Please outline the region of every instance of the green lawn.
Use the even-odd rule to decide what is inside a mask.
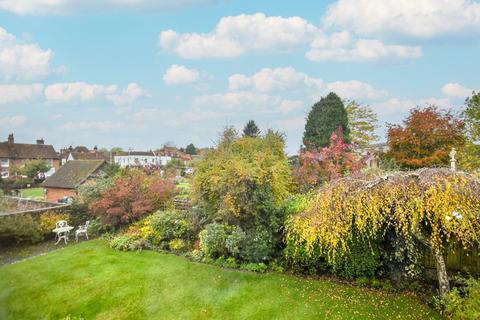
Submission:
[[[44,192],[43,188],[28,188],[26,189],[22,189],[20,190],[22,197],[30,197],[43,200],[44,198]]]
[[[149,251],[137,252],[118,252],[111,249],[101,239],[70,246],[66,248],[22,262],[0,267],[0,319],[61,319],[68,316],[89,319],[326,319],[438,319],[437,315],[415,297],[355,287],[326,280],[314,280],[279,274],[260,274],[223,269],[213,266],[194,263],[177,256]]]

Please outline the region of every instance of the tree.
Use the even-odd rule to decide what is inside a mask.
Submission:
[[[161,207],[161,205],[167,201],[173,193],[174,185],[171,180],[163,179],[157,175],[147,176],[143,171],[136,169],[130,169],[114,179],[107,189],[102,192],[100,198],[89,205],[91,212],[100,218],[103,224],[109,225],[115,227],[123,224],[127,224],[137,220],[143,216]]]
[[[462,115],[465,123],[465,133],[466,141],[464,146],[460,151],[458,157],[459,167],[470,171],[474,171],[480,169],[480,144],[479,146],[480,138],[480,92],[478,93],[473,92],[472,96],[466,99],[465,103],[466,107]]]
[[[50,170],[50,166],[43,160],[31,160],[27,162],[26,162],[20,170],[21,174],[33,179],[38,177],[42,174],[47,172]]]
[[[348,124],[348,116],[343,103],[339,96],[332,92],[331,92],[314,105],[308,115],[303,136],[303,144],[308,149],[315,149],[327,147],[332,133],[340,127],[342,128],[345,142],[350,143],[349,135],[350,131]]]
[[[376,141],[379,137],[375,134],[375,130],[377,127],[377,123],[378,121],[377,116],[373,110],[367,105],[360,104],[355,101],[349,101],[347,104],[346,109],[345,107],[348,117],[348,122],[350,130],[350,137],[351,141],[360,147],[365,147]]]
[[[351,146],[344,141],[342,129],[340,128],[331,134],[329,146],[318,150],[310,150],[306,149],[301,151],[299,158],[300,166],[295,169],[295,177],[298,184],[307,190],[313,187],[317,187],[326,182],[341,177],[350,173],[358,172],[363,166],[363,162],[355,158],[354,154],[350,152]]]
[[[185,153],[192,155],[196,155],[197,154],[197,150],[193,144],[194,143],[190,143],[190,144],[186,146],[185,151]]]
[[[233,142],[239,138],[238,133],[238,131],[232,126],[225,126],[222,132],[220,133],[219,134],[219,138],[217,143],[218,147],[227,147]]]
[[[450,243],[457,243],[465,248],[474,248],[480,244],[480,190],[478,186],[480,182],[476,176],[459,171],[455,172],[443,169],[422,169],[407,173],[401,172],[367,181],[348,178],[340,179],[323,187],[301,213],[291,217],[287,223],[286,238],[297,247],[303,247],[309,256],[319,251],[325,253],[326,259],[332,262],[338,249],[346,249],[353,236],[352,226],[358,235],[371,243],[382,236],[384,241],[388,241],[387,233],[393,233],[396,239],[401,239],[405,243],[410,243],[414,240],[422,243],[430,248],[435,258],[440,291],[442,295],[449,291],[448,277],[444,257]],[[415,251],[407,245],[405,249],[409,255]],[[412,257],[411,261],[421,262]]]
[[[123,149],[120,147],[115,147],[111,148],[110,152],[113,154],[117,154],[123,152]]]
[[[429,106],[424,108],[416,108],[411,110],[408,117],[404,122],[404,126],[388,124],[388,144],[390,149],[387,153],[387,158],[393,158],[401,168],[408,168],[412,169],[431,166],[447,165],[449,162],[449,154],[452,147],[460,148],[464,142],[464,138],[463,133],[464,123],[449,112],[440,111],[436,106]]]
[[[246,124],[243,129],[243,137],[250,137],[255,138],[259,136],[260,135],[260,131],[256,124],[253,120],[249,120]]]

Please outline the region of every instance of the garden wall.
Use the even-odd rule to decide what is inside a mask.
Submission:
[[[48,211],[56,211],[60,209],[64,209],[70,205],[66,204],[62,204],[42,201],[36,200],[17,197],[5,196],[1,198],[1,202],[9,209],[4,212],[0,212],[0,216],[24,213],[42,213]]]

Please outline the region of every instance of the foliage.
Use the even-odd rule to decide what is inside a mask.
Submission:
[[[200,247],[203,253],[208,257],[215,259],[221,256],[229,255],[226,246],[226,241],[228,236],[229,230],[228,226],[222,224],[214,223],[206,226],[206,228],[200,232],[199,236],[200,240]]]
[[[262,273],[266,272],[268,268],[266,264],[262,263],[245,263],[240,266],[240,269],[250,271]]]
[[[325,182],[350,174],[358,172],[364,165],[362,159],[357,159],[351,151],[350,153],[351,146],[344,141],[342,137],[343,136],[341,128],[331,134],[329,146],[322,148],[318,151],[313,149],[305,149],[301,151],[299,157],[300,165],[295,171],[294,175],[298,184],[305,190],[319,186]]]
[[[117,226],[130,223],[157,209],[171,197],[174,185],[172,181],[163,179],[156,175],[148,176],[142,171],[135,169],[129,169],[124,174],[115,178],[111,186],[102,192],[100,198],[96,201],[90,203],[89,207],[93,214],[99,217],[102,223],[111,226]]]
[[[477,93],[473,92],[472,96],[468,98],[465,103],[466,107],[463,113],[463,119],[465,123],[465,128],[466,142],[463,148],[459,150],[458,162],[460,167],[466,170],[472,171],[480,169],[480,145],[477,144],[480,140],[480,92]]]
[[[55,229],[57,221],[64,220],[68,221],[69,219],[69,214],[67,213],[45,212],[40,215],[39,220],[40,227],[42,231],[43,234],[52,234],[52,230]]]
[[[183,171],[185,168],[185,163],[181,160],[176,158],[172,158],[165,166],[165,176],[168,178],[174,178],[179,175],[182,175]]]
[[[348,123],[350,131],[350,138],[352,142],[356,145],[361,147],[365,147],[369,145],[378,140],[379,136],[375,134],[375,130],[377,127],[378,119],[375,113],[368,105],[364,105],[360,104],[355,101],[348,101],[345,109],[347,113],[348,117]]]
[[[192,155],[196,155],[197,154],[197,150],[195,146],[194,147],[193,143],[191,143],[187,145],[185,149],[185,153]]]
[[[43,160],[29,160],[21,167],[20,172],[23,175],[27,176],[27,177],[32,179],[38,177],[39,175],[44,173],[50,170],[50,166]]]
[[[240,255],[243,260],[256,263],[263,262],[267,262],[271,260],[276,256],[276,250],[277,242],[274,238],[273,233],[265,227],[261,226],[256,227],[256,228],[249,230],[245,238],[244,242],[244,246],[241,251]]]
[[[461,286],[453,288],[451,292],[440,300],[440,306],[448,317],[452,319],[465,320],[475,320],[480,318],[480,280],[471,277],[467,279],[459,279]]]
[[[249,120],[246,124],[243,129],[243,137],[250,137],[255,138],[259,136],[261,132],[256,124],[253,120]]]
[[[212,220],[217,219],[240,226],[245,230],[251,225],[254,218],[263,213],[268,215],[272,212],[265,212],[265,203],[273,202],[273,205],[279,205],[288,195],[291,184],[291,175],[284,149],[284,141],[281,135],[269,130],[264,136],[257,138],[242,138],[228,142],[224,140],[220,141],[219,147],[206,155],[205,159],[198,161],[195,168],[196,172],[193,182],[193,194],[196,200]]]
[[[309,255],[324,254],[329,264],[336,260],[338,250],[344,252],[349,250],[349,242],[353,240],[352,226],[356,231],[357,235],[372,242],[389,230],[406,241],[419,240],[437,253],[436,258],[441,260],[447,243],[454,240],[467,247],[477,244],[480,237],[480,184],[476,177],[465,173],[457,172],[453,173],[446,169],[424,169],[416,172],[392,175],[368,181],[346,178],[333,182],[321,189],[316,197],[309,204],[305,212],[291,217],[286,226],[287,241],[296,244]],[[437,269],[440,281],[441,270]]]
[[[140,223],[141,227],[142,237],[155,245],[158,245],[164,242],[168,243],[173,240],[177,239],[181,239],[189,241],[193,240],[194,236],[192,225],[190,223],[187,218],[186,213],[177,211],[159,211],[147,217]]]
[[[433,105],[422,109],[418,108],[412,109],[408,118],[404,121],[404,125],[388,125],[388,140],[389,150],[386,157],[395,159],[396,163],[402,168],[410,168],[412,169],[424,167],[447,165],[449,162],[449,153],[452,147],[461,147],[464,142],[463,129],[464,125],[462,121],[449,112],[443,112]]]
[[[147,241],[141,238],[127,234],[123,234],[115,237],[110,241],[111,248],[122,251],[136,251],[144,249],[149,249],[150,245]]]
[[[351,143],[349,138],[350,130],[348,124],[348,116],[343,103],[339,96],[332,92],[331,92],[314,105],[308,115],[303,136],[303,144],[308,149],[313,149],[313,150],[329,146],[331,134],[340,127],[343,129],[343,138],[347,143]]]
[[[185,240],[181,239],[174,239],[169,242],[169,249],[175,252],[185,252],[188,247],[188,245]]]
[[[43,238],[43,233],[39,223],[33,219],[32,215],[26,214],[15,214],[11,215],[0,217],[0,238],[7,239],[12,238],[18,242],[24,241],[28,241],[32,243],[40,242]]]

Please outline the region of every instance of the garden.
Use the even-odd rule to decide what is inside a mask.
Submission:
[[[402,125],[389,125],[387,152],[369,149],[375,139],[376,116],[369,107],[352,101],[344,101],[332,92],[313,106],[306,122],[303,144],[298,156],[288,157],[285,152],[285,136],[280,132],[268,129],[262,133],[253,121],[248,122],[240,133],[233,127],[225,127],[213,148],[193,163],[194,175],[180,179],[134,168],[109,170],[93,184],[82,186],[68,211],[44,213],[41,217],[18,216],[0,219],[0,237],[11,242],[38,242],[53,237],[49,233],[60,217],[75,225],[91,220],[89,232],[96,240],[68,246],[45,255],[1,267],[0,318],[97,318],[101,319],[156,318],[236,318],[433,319],[437,318],[480,319],[480,263],[478,257],[480,233],[480,181],[478,175],[480,120],[480,95],[475,93],[466,101],[464,112],[457,114],[431,106],[413,109]],[[471,262],[452,267],[451,257],[457,254],[468,256]],[[377,165],[366,165],[373,156]],[[25,306],[25,298],[34,302]]]

